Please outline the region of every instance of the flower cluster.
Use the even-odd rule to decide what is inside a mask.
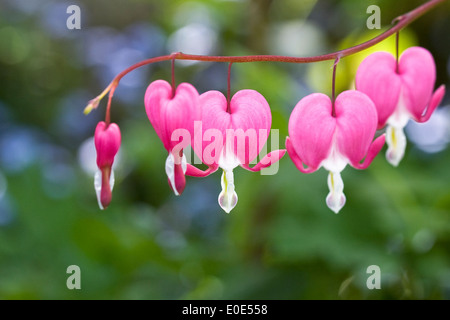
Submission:
[[[279,161],[287,151],[295,166],[303,173],[311,173],[322,167],[329,171],[328,180],[329,193],[326,198],[326,205],[337,214],[342,208],[346,201],[341,173],[348,164],[357,169],[366,169],[382,148],[386,140],[388,147],[386,158],[396,167],[404,154],[406,143],[403,128],[410,119],[420,122],[427,121],[444,96],[445,86],[441,86],[433,93],[436,75],[434,60],[428,50],[418,47],[412,47],[405,51],[398,60],[388,53],[378,52],[367,57],[359,67],[356,76],[356,90],[347,90],[332,99],[321,93],[313,93],[301,99],[294,108],[289,120],[289,135],[285,140],[286,149],[271,151],[253,166],[269,136],[272,121],[271,110],[265,98],[255,90],[241,90],[228,100],[221,92],[212,90],[201,94],[190,84],[182,83],[177,87],[163,80],[156,80],[147,87],[144,100],[147,116],[168,154],[165,164],[169,185],[176,195],[181,195],[186,186],[186,176],[205,177],[222,168],[221,184],[222,190],[218,196],[218,203],[225,212],[229,213],[238,203],[233,171],[238,166],[253,172],[260,171]],[[99,204],[102,209],[107,207],[111,200],[111,192],[114,181],[112,165],[120,144],[120,132],[117,125],[100,122],[95,132],[98,172],[95,181]],[[209,168],[202,170],[187,162],[184,150],[191,145],[196,155]],[[377,130],[383,129],[387,125],[386,132],[376,137]]]
[[[371,55],[362,62],[357,71],[356,78],[356,88],[370,97],[375,104],[378,115],[378,128],[380,129],[386,126],[386,139],[388,146],[386,158],[392,165],[397,166],[403,157],[406,146],[406,139],[403,130],[410,118],[418,122],[426,122],[440,103],[445,93],[445,86],[441,85],[433,94],[436,76],[436,67],[431,53],[426,49],[419,47],[411,47],[404,51],[397,63],[393,55],[386,52],[378,52]]]
[[[150,121],[169,154],[166,163],[166,172],[169,179],[169,183],[176,195],[181,194],[185,186],[185,175],[200,177],[204,177],[216,171],[219,167],[223,169],[221,184],[222,190],[218,197],[218,201],[223,210],[229,213],[235,206],[238,200],[234,182],[233,169],[239,165],[250,171],[258,171],[269,166],[280,159],[285,154],[284,150],[272,151],[252,168],[248,166],[259,154],[268,137],[271,125],[271,114],[269,105],[263,96],[254,90],[242,90],[236,93],[229,103],[223,94],[217,91],[209,91],[199,95],[192,85],[185,83],[179,85],[173,95],[170,84],[162,80],[156,80],[148,86],[145,96],[145,107]],[[188,163],[182,151],[189,145],[193,146],[194,151],[204,164],[208,166],[207,170],[203,171]],[[200,135],[200,139],[195,138]]]
[[[311,173],[322,167],[329,171],[328,181],[329,193],[326,199],[327,206],[337,214],[345,204],[346,198],[343,192],[344,186],[340,173],[348,164],[358,169],[366,169],[387,141],[388,147],[386,158],[392,165],[397,166],[405,152],[406,138],[402,130],[410,118],[420,122],[426,122],[444,97],[445,87],[441,86],[433,93],[436,75],[436,69],[432,55],[426,49],[419,47],[411,47],[405,51],[397,62],[395,57],[386,52],[377,52],[367,57],[358,68],[356,76],[356,89],[342,92],[333,103],[326,95],[318,93],[312,94],[302,99],[293,110],[289,122],[289,136],[286,140],[286,148],[296,167],[303,173]],[[386,133],[381,135],[373,141],[377,129],[381,129],[387,124]]]

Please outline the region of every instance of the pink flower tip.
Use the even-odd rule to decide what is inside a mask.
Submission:
[[[187,160],[185,155],[180,150],[179,153],[169,153],[169,154],[166,160],[165,169],[168,179],[169,185],[176,196],[181,195],[184,190],[186,184],[186,180],[185,176],[187,169]]]
[[[112,198],[112,189],[110,183],[110,179],[111,169],[109,168],[105,168],[101,170],[102,174],[102,179],[101,188],[100,199],[99,199],[104,210],[105,209],[109,206]]]
[[[95,132],[94,141],[97,154],[97,164],[99,171],[96,175],[94,183],[97,195],[98,202],[101,209],[106,209],[110,204],[112,197],[112,190],[114,183],[114,176],[112,168],[115,156],[120,148],[121,136],[120,130],[117,124],[113,123],[109,124],[109,125],[102,121],[98,123]]]
[[[96,127],[94,140],[97,153],[97,165],[99,169],[106,167],[111,167],[114,161],[114,158],[118,151],[120,147],[121,141],[121,135],[120,130],[117,124],[111,122],[108,126],[104,121],[100,121]]]

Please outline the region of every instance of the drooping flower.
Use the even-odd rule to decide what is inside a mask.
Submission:
[[[149,85],[145,94],[145,107],[148,118],[165,148],[169,152],[165,165],[165,170],[168,177],[169,184],[176,195],[180,195],[183,191],[186,183],[185,176],[187,160],[182,150],[189,145],[190,141],[173,136],[173,133],[180,129],[187,130],[193,138],[194,120],[200,120],[200,110],[198,106],[198,99],[199,95],[197,91],[191,84],[185,83],[181,83],[176,89],[174,93],[170,84],[163,80],[156,80]]]
[[[431,53],[426,49],[419,47],[411,47],[404,51],[397,64],[396,58],[388,52],[376,52],[366,58],[358,68],[356,76],[356,88],[370,97],[375,104],[378,114],[378,128],[383,128],[387,123],[386,134],[388,147],[386,158],[392,165],[397,166],[403,157],[406,146],[406,138],[403,130],[410,118],[418,122],[426,122],[440,103],[445,93],[445,86],[441,85],[433,94],[436,77],[436,67]]]
[[[201,140],[195,139],[193,146],[195,152],[204,164],[208,165],[208,169],[203,171],[189,164],[187,166],[187,174],[191,176],[203,177],[215,172],[219,167],[223,169],[221,180],[222,190],[218,197],[218,201],[223,210],[228,213],[236,206],[238,199],[235,189],[233,169],[240,166],[247,170],[255,172],[268,167],[279,160],[284,154],[286,150],[278,150],[270,152],[253,167],[249,166],[257,157],[266,142],[270,132],[272,118],[269,105],[263,96],[254,90],[242,90],[237,92],[228,103],[226,98],[221,92],[212,90],[202,94],[199,99],[199,105],[202,110],[201,128],[197,128],[201,133]]]
[[[358,169],[366,169],[383,146],[385,141],[384,134],[373,141],[377,125],[377,114],[374,104],[365,94],[352,90],[341,92],[335,101],[335,117],[332,113],[332,103],[329,97],[320,93],[316,93],[306,96],[297,103],[290,117],[288,129],[290,135],[286,139],[286,147],[289,155],[296,166],[302,173],[311,173],[322,167],[329,171],[328,179],[329,193],[326,199],[327,206],[337,214],[344,205],[347,200],[343,192],[344,185],[340,173],[348,164]]]
[[[95,175],[94,184],[100,209],[106,209],[111,201],[112,195],[112,191],[114,184],[114,173],[112,167],[115,157],[120,147],[121,141],[121,134],[118,125],[114,123],[107,124],[102,121],[98,123],[95,132],[94,141],[97,154],[97,164],[98,170]]]

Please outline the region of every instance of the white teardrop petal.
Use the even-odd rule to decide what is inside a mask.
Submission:
[[[165,171],[171,185],[173,192],[174,190],[175,195],[179,195],[176,188],[175,187],[174,166],[174,158],[172,154],[170,152],[165,163]]]
[[[329,172],[328,179],[328,186],[330,191],[326,199],[327,206],[334,212],[337,214],[343,207],[346,201],[346,198],[343,192],[344,184],[342,179],[340,173],[333,172]]]
[[[389,163],[394,166],[398,166],[404,155],[407,143],[406,137],[403,130],[403,127],[397,127],[388,125],[386,129],[386,142],[388,146],[386,154],[386,158]]]
[[[219,195],[218,200],[219,204],[224,211],[228,213],[236,206],[238,199],[237,193],[235,192],[234,179],[234,175],[232,170],[225,171],[225,169],[222,174],[221,181],[222,190]]]
[[[101,203],[100,199],[102,180],[102,174],[100,170],[99,169],[95,172],[94,181],[94,185],[98,202],[98,204],[101,210],[103,210],[104,209]]]
[[[184,175],[185,174],[187,170],[187,160],[185,154],[183,153],[181,161],[181,164]]]
[[[165,163],[165,171],[171,185],[172,189],[177,197],[179,194],[175,186],[175,164],[174,157],[172,153],[169,153]],[[187,167],[187,160],[185,155],[183,154],[182,158],[181,159],[181,164],[183,172],[184,173],[186,173]]]
[[[98,204],[100,209],[104,211],[104,208],[101,203],[101,197],[102,177],[102,173],[100,169],[96,169],[98,170],[95,172],[94,181],[94,186],[96,193]],[[112,192],[114,185],[115,181],[114,172],[115,171],[111,170],[110,179],[109,184],[110,182],[110,189]]]
[[[111,169],[110,179],[109,183],[110,185],[110,189],[112,193],[114,185],[115,181],[115,178],[114,171],[115,170]]]

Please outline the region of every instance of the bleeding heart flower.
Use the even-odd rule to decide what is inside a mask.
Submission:
[[[108,125],[102,121],[98,123],[95,132],[94,141],[97,154],[97,165],[99,169],[95,175],[94,184],[100,209],[106,209],[111,201],[112,195],[112,191],[114,184],[114,173],[112,169],[114,158],[120,148],[121,140],[121,135],[120,130],[117,124],[111,123]]]
[[[322,166],[329,171],[328,184],[330,192],[326,199],[327,206],[337,214],[344,205],[346,200],[343,190],[344,185],[340,173],[348,164],[358,169],[366,169],[383,146],[385,141],[384,134],[373,141],[377,125],[377,114],[374,104],[365,94],[352,90],[341,93],[335,100],[335,116],[332,115],[332,103],[329,97],[320,93],[311,94],[301,99],[295,107],[290,117],[288,130],[290,135],[286,140],[286,148],[296,167],[303,173],[312,173]],[[364,163],[359,163],[365,158]]]
[[[426,122],[440,103],[445,93],[445,86],[441,85],[433,94],[436,77],[436,67],[431,53],[426,49],[419,47],[411,47],[404,51],[399,60],[398,65],[394,56],[386,52],[377,52],[367,57],[358,68],[356,76],[356,88],[370,97],[375,104],[378,114],[378,129],[388,125],[386,130],[388,149],[385,158],[396,167],[403,157],[406,146],[406,139],[403,130],[410,118],[418,122]]]
[[[200,115],[201,109],[198,108],[198,99],[199,95],[197,91],[191,84],[185,83],[181,83],[173,94],[171,85],[167,82],[163,80],[156,80],[149,85],[145,94],[145,107],[147,115],[157,134],[169,154],[166,161],[165,168],[168,178],[169,184],[176,195],[180,195],[183,191],[185,187],[186,158],[183,152],[183,148],[187,147],[190,142],[171,135],[179,129],[187,130],[193,137],[194,121],[200,119]]]
[[[260,153],[269,135],[271,124],[271,113],[269,105],[263,96],[254,90],[241,90],[234,95],[229,104],[223,93],[216,91],[209,91],[201,95],[199,99],[199,105],[202,110],[202,118],[200,131],[202,135],[201,141],[195,139],[193,145],[194,151],[208,168],[205,172],[188,164],[186,174],[199,177],[206,176],[216,171],[219,167],[223,169],[221,181],[222,191],[218,197],[218,201],[223,210],[229,213],[236,205],[238,197],[235,191],[233,168],[240,166],[250,171],[259,171],[278,161],[284,154],[286,150],[280,150],[272,151],[253,167],[248,166]]]

